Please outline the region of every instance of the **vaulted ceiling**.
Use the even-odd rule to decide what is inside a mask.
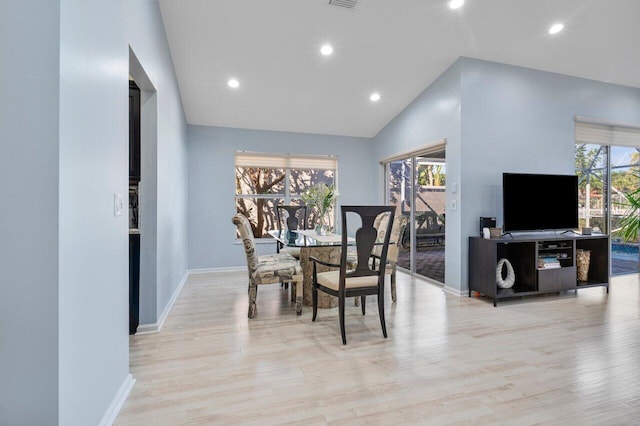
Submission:
[[[454,10],[449,7],[449,0],[358,0],[354,9],[330,5],[328,0],[160,0],[161,12],[187,118],[189,124],[341,135],[372,137],[399,113],[459,57],[466,56],[640,88],[640,0],[467,0],[461,8]],[[554,35],[547,32],[555,22],[564,22],[564,30]],[[319,50],[324,43],[332,44],[334,54],[324,57]],[[235,90],[226,84],[232,77],[241,84]],[[368,98],[377,91],[381,98],[375,103]]]

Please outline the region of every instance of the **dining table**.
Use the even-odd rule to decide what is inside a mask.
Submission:
[[[303,271],[303,304],[307,306],[312,306],[312,285],[313,263],[310,259],[312,256],[326,262],[338,265],[340,261],[342,238],[342,234],[328,233],[325,235],[320,235],[314,230],[269,230],[268,234],[285,246],[292,247],[296,247],[300,249],[300,264]],[[338,306],[338,299],[322,292],[318,292],[318,308],[331,308]],[[324,272],[330,270],[330,268],[321,264],[317,264],[317,272]],[[355,248],[355,238],[349,236],[346,244]]]

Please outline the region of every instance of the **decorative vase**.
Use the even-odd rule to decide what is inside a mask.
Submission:
[[[586,250],[578,249],[576,252],[577,277],[578,281],[584,282],[588,281],[588,275],[590,260],[590,251]]]
[[[316,225],[315,230],[317,235],[325,236],[328,235],[328,228],[325,224],[324,222],[325,214],[321,214],[318,219],[320,222]]]

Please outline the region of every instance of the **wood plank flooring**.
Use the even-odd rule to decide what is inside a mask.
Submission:
[[[298,317],[286,291],[275,285],[259,287],[256,318],[247,320],[246,272],[197,275],[190,276],[161,333],[131,337],[131,371],[137,381],[115,424],[119,425],[336,424],[418,424],[601,425],[640,424],[640,281],[637,274],[613,278],[609,296],[603,288],[591,288],[565,294],[504,301],[495,309],[488,299],[450,296],[433,284],[398,273],[398,303],[392,304],[387,284],[386,312],[389,339],[383,339],[374,297],[367,299],[367,316],[361,316],[359,307],[348,304],[346,319],[347,346],[341,344],[337,308],[320,310],[315,324],[311,320],[311,308],[304,307],[302,316]]]

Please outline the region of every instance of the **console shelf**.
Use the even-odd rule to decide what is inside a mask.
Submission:
[[[485,239],[478,237],[469,237],[469,297],[474,291],[493,299],[493,304],[497,307],[497,301],[502,299],[558,292],[600,286],[604,286],[609,292],[609,237],[605,235],[582,236],[578,235],[555,235],[541,234],[539,238],[535,236],[507,236],[495,239]],[[499,260],[505,258],[514,266],[515,282],[512,288],[507,289],[499,288],[496,283],[496,267]],[[577,281],[576,250],[590,250],[590,258],[588,281]]]

